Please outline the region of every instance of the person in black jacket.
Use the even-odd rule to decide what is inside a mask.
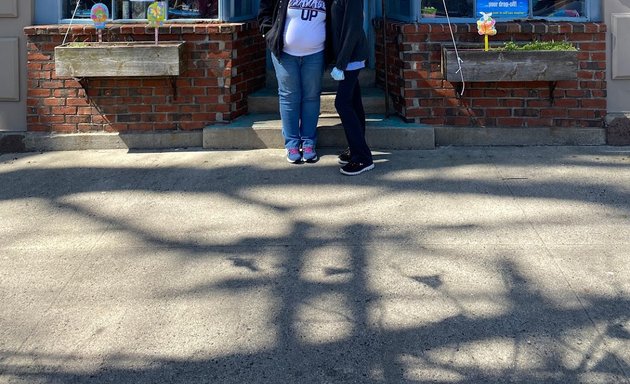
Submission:
[[[321,80],[326,62],[325,52],[327,34],[330,27],[329,11],[331,0],[261,0],[257,19],[262,34],[270,51],[278,82],[279,105],[282,122],[282,129],[288,161],[293,163],[318,161],[318,157],[315,149],[317,140],[317,126],[320,108]]]
[[[336,109],[341,119],[348,144],[348,149],[339,155],[338,161],[342,166],[340,170],[342,174],[354,176],[374,168],[371,151],[365,139],[366,119],[361,97],[361,92],[358,78],[360,70],[365,66],[369,51],[367,40],[363,27],[363,0],[333,0],[331,7],[331,37],[335,66],[330,74],[334,79],[339,81],[335,104]]]

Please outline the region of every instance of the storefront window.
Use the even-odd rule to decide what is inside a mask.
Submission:
[[[257,2],[255,7],[254,1],[248,0],[227,0],[224,9],[227,10],[226,14],[223,18],[235,21],[240,20],[251,18],[255,16],[255,9],[257,12]]]
[[[106,5],[110,11],[110,16],[112,13],[112,0],[97,1],[99,0],[67,0],[63,5],[63,18],[72,18],[74,12],[75,18],[82,19],[90,19],[90,12],[93,5],[100,2]],[[77,8],[77,2],[79,3]]]
[[[230,16],[235,18],[238,17],[253,17],[252,9],[254,0],[170,0],[161,2],[168,6],[167,18],[171,20],[180,19],[218,19],[219,1],[228,2],[228,6],[233,9]],[[74,14],[74,19],[89,19],[92,6],[97,3],[103,3],[109,8],[110,14],[112,20],[141,20],[146,19],[148,7],[154,0],[62,0],[62,19],[72,19]],[[79,2],[78,8],[77,1]]]
[[[450,17],[474,17],[473,0],[446,0],[446,4]],[[422,0],[422,6],[423,10],[428,7],[437,9],[437,12],[435,13],[435,17],[441,17],[446,16],[443,0]],[[424,10],[423,12],[426,18],[428,15]]]
[[[394,18],[398,19],[405,20],[413,14],[412,4],[410,0],[396,0],[388,2],[387,12],[388,16]]]
[[[409,11],[410,20],[417,15],[425,21],[430,18],[442,18],[446,16],[444,4],[445,2],[450,18],[465,18],[469,19],[478,18],[481,12],[492,12],[494,19],[527,19],[546,18],[573,19],[578,18],[589,19],[589,10],[599,0],[444,0],[421,0],[419,9]],[[394,7],[399,0],[389,0],[388,4]]]
[[[534,0],[533,9],[533,16],[543,17],[547,16],[552,17],[579,17],[585,15],[585,0]]]
[[[216,0],[170,0],[168,3],[168,18],[171,19],[202,18],[218,18],[218,9]]]

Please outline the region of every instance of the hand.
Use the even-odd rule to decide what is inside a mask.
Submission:
[[[334,67],[331,72],[331,76],[334,80],[339,81],[343,80],[345,79],[344,72],[336,67]]]

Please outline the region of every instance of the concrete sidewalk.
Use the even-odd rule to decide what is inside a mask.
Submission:
[[[505,147],[501,148],[444,148],[428,151],[378,152],[376,169],[356,178],[340,175],[334,154],[326,151],[318,164],[288,165],[281,150],[134,152],[119,150],[8,154],[0,155],[0,383],[630,383],[630,147]]]

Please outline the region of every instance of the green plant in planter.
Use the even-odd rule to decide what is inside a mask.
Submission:
[[[466,81],[542,81],[553,82],[561,80],[577,80],[578,60],[578,51],[571,43],[563,41],[534,41],[527,43],[520,44],[513,42],[506,42],[502,46],[494,47],[487,51],[480,49],[459,49],[459,58],[453,49],[444,48],[443,67],[445,78],[449,81],[461,81],[464,72]]]
[[[429,6],[426,6],[422,8],[422,15],[425,17],[435,17],[437,10],[437,8]]]
[[[503,47],[492,48],[493,50],[506,51],[578,51],[570,42],[562,41],[551,41],[535,41],[528,43],[519,45],[514,42],[505,42]]]

